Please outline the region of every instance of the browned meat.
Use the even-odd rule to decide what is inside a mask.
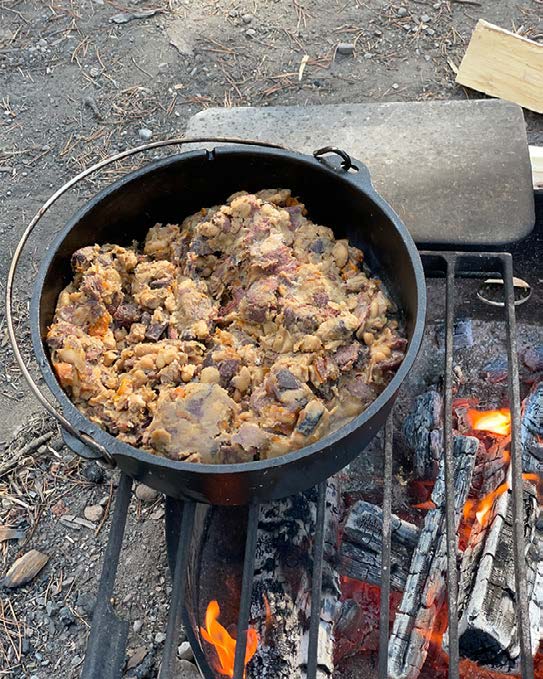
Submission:
[[[253,194],[242,192],[230,197],[225,205],[205,209],[185,219],[181,225],[155,225],[149,230],[142,249],[112,245],[82,247],[72,255],[73,281],[60,295],[47,340],[59,381],[86,416],[129,443],[174,459],[208,463],[240,462],[277,456],[314,442],[361,413],[382,390],[403,359],[407,343],[397,314],[381,285],[364,264],[363,253],[345,240],[336,240],[331,229],[310,222],[305,209],[286,189],[272,189]]]

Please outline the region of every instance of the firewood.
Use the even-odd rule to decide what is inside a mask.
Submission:
[[[427,512],[417,547],[413,555],[404,593],[394,621],[389,647],[389,676],[393,679],[414,679],[418,677],[427,655],[430,639],[436,620],[436,616],[444,601],[446,592],[447,547],[444,466],[442,460],[431,498],[436,508]],[[454,440],[453,453],[455,462],[454,483],[454,501],[455,523],[457,530],[471,483],[472,472],[479,443],[475,437],[458,436]]]
[[[365,501],[359,501],[351,508],[344,527],[342,543],[340,548],[338,570],[340,574],[361,581],[376,585],[381,585],[381,561],[383,526],[383,512],[381,508]],[[419,528],[392,514],[391,531],[391,565],[390,574],[392,589],[404,591],[412,555],[419,538]]]
[[[474,524],[462,559],[459,592],[459,645],[461,655],[496,670],[509,673],[519,669],[520,649],[517,628],[513,536],[513,507],[511,491],[507,490],[496,498],[491,509]],[[535,488],[531,483],[524,481],[524,530],[526,546],[527,577],[531,639],[533,654],[538,650],[540,638],[540,598],[543,588],[543,570],[539,565],[539,553],[543,534],[538,527],[539,510]]]
[[[316,523],[316,489],[301,494],[261,506],[251,610],[251,617],[255,622],[261,642],[247,670],[247,679],[302,679],[305,675],[305,665],[307,661],[308,634],[311,600],[311,584],[313,541]],[[341,506],[340,478],[336,476],[328,481],[326,501],[325,534],[325,558],[323,571],[322,604],[319,626],[318,661],[318,677],[322,679],[332,676],[333,670],[334,626],[340,594],[339,577],[335,568]]]
[[[511,101],[536,112],[543,113],[543,45],[513,33],[483,20],[479,20],[474,31],[456,77],[456,82],[484,93]]]
[[[530,472],[543,473],[543,382],[536,384],[523,402],[520,433],[520,438],[524,472]]]
[[[43,553],[33,549],[23,555],[14,562],[8,571],[2,582],[3,586],[9,588],[15,588],[23,585],[31,581],[43,568],[49,560],[49,556]]]
[[[442,447],[442,398],[437,391],[431,389],[416,399],[414,408],[406,418],[404,424],[404,435],[408,444],[413,451],[413,468],[416,479],[431,479],[435,478],[439,464]]]

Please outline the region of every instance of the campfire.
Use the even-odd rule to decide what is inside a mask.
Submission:
[[[474,399],[459,398],[453,401],[454,515],[458,539],[459,589],[458,593],[460,676],[465,679],[499,679],[519,672],[520,648],[516,621],[511,479],[511,411],[506,407],[485,409]],[[403,482],[410,501],[392,515],[388,671],[391,679],[444,679],[448,676],[447,543],[445,525],[445,484],[443,459],[443,402],[437,386],[418,397],[403,423],[403,434],[411,454],[413,473]],[[368,491],[357,494],[349,491],[349,475],[343,472],[327,481],[324,566],[318,641],[318,677],[342,677],[340,667],[354,657],[373,676],[379,644],[382,541],[384,512],[368,484]],[[317,491],[312,491],[261,507],[251,610],[245,657],[246,679],[304,678],[311,604],[311,548],[316,522]],[[541,447],[543,388],[533,385],[523,404],[521,423],[524,467],[523,482],[530,637],[537,667],[543,662],[537,653],[542,632],[543,568],[539,555],[543,540],[538,498],[539,472],[532,451]],[[233,676],[236,642],[234,628],[219,623],[220,605],[213,599],[207,606],[204,625],[199,628],[206,655],[217,676]]]
[[[224,627],[218,621],[220,613],[220,606],[216,600],[212,600],[208,605],[205,618],[205,628],[201,627],[200,631],[202,638],[214,648],[217,656],[217,661],[214,668],[221,674],[230,677],[234,677],[234,662],[236,646],[236,641]],[[256,652],[258,641],[258,634],[254,629],[250,628],[247,633],[247,643],[244,664],[248,663]]]

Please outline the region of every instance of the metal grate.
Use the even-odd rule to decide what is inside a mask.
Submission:
[[[443,371],[444,377],[444,455],[446,498],[447,558],[447,597],[449,621],[449,679],[459,679],[458,597],[457,544],[454,510],[452,406],[453,384],[453,337],[455,313],[455,283],[457,278],[486,278],[499,275],[504,281],[504,301],[503,310],[507,333],[509,394],[512,414],[511,451],[514,554],[518,625],[521,654],[521,679],[533,679],[534,665],[531,652],[526,573],[521,449],[519,443],[520,419],[520,391],[517,358],[515,311],[512,259],[510,253],[421,252],[427,278],[445,278],[445,351]],[[123,475],[118,491],[112,523],[82,677],[86,679],[113,679],[121,676],[125,656],[128,625],[117,618],[110,604],[124,531],[132,486],[132,481]],[[159,679],[173,679],[176,648],[184,602],[188,560],[194,521],[196,502],[184,502],[174,575],[172,597]],[[379,679],[387,679],[389,623],[393,442],[392,415],[386,423],[384,442],[384,477],[380,636],[378,674]],[[254,504],[249,507],[238,622],[238,638],[235,658],[234,679],[243,679],[245,654],[249,619],[260,505]],[[311,613],[307,665],[307,679],[316,679],[318,632],[323,563],[326,481],[318,486],[317,516],[313,560]]]

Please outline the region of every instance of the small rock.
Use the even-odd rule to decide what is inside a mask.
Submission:
[[[103,482],[105,475],[103,470],[96,462],[92,461],[86,464],[82,470],[82,474],[86,480],[92,483],[99,484]],[[87,100],[85,100],[85,104],[88,105]]]
[[[88,505],[84,510],[84,517],[88,520],[96,523],[100,521],[104,513],[104,509],[99,503],[94,505]]]
[[[166,634],[162,632],[160,632],[155,635],[154,640],[156,644],[161,644],[165,641],[166,637]]]
[[[426,34],[432,36],[435,34],[435,30],[429,27],[425,29]]]
[[[89,73],[92,78],[97,78],[100,74],[101,70],[97,67],[91,67]]]
[[[143,484],[139,484],[136,488],[135,493],[136,498],[143,502],[148,502],[150,503],[155,501],[159,494],[156,490],[149,487]]]
[[[378,37],[382,36],[383,34],[381,30],[377,29],[374,30],[374,35]]]
[[[407,16],[408,12],[406,8],[404,7],[400,7],[397,11],[397,16],[399,17],[403,17]]]
[[[373,54],[369,52],[368,52],[364,54],[364,58],[367,59],[371,59],[373,58]]]
[[[194,657],[192,649],[188,641],[185,641],[179,645],[178,650],[178,657],[183,660],[191,661]]]
[[[163,62],[159,64],[158,67],[159,72],[163,73],[167,71],[169,66],[167,62]]]
[[[354,52],[355,47],[354,43],[338,43],[337,46],[336,51],[337,53],[345,56],[349,56],[353,54]]]
[[[249,24],[251,23],[253,19],[253,15],[249,13],[247,13],[242,15],[242,20],[245,24]]]
[[[38,41],[37,46],[41,48],[47,47],[48,43],[46,42],[48,41],[42,38]]]
[[[245,33],[246,37],[250,38],[254,38],[256,35],[256,30],[252,28],[250,28],[245,31]]]
[[[176,676],[177,679],[201,679],[200,673],[198,669],[195,665],[190,662],[186,660],[179,660],[178,662]]]
[[[435,9],[437,10],[441,8],[441,3],[439,2],[437,2],[432,5],[433,9]]]
[[[72,667],[75,667],[79,665],[83,660],[84,659],[80,656],[76,654],[77,655],[74,655],[70,663]]]
[[[229,14],[229,17],[234,18],[238,16],[239,14],[238,10],[232,9],[231,9],[228,14]]]
[[[392,88],[396,90],[400,88],[399,87],[398,83],[393,83],[392,86]]]
[[[135,620],[133,624],[133,629],[134,633],[138,634],[141,630],[143,626],[143,621],[138,619],[139,620]]]
[[[138,136],[144,141],[148,141],[152,138],[153,134],[151,130],[147,128],[141,128],[138,132]]]
[[[134,668],[142,662],[148,652],[145,646],[137,647],[130,656],[126,664],[126,669],[129,670]]]
[[[404,31],[409,32],[411,29],[411,25],[409,24],[404,24],[402,27]]]
[[[95,598],[92,594],[85,592],[80,592],[77,597],[76,603],[77,607],[81,609],[87,616],[91,616],[94,610],[95,604]]]
[[[426,24],[430,22],[431,21],[431,17],[428,15],[426,14],[422,14],[420,18],[421,22]]]
[[[58,616],[59,621],[66,627],[70,626],[75,622],[75,618],[71,610],[67,606],[63,606],[59,611]]]

